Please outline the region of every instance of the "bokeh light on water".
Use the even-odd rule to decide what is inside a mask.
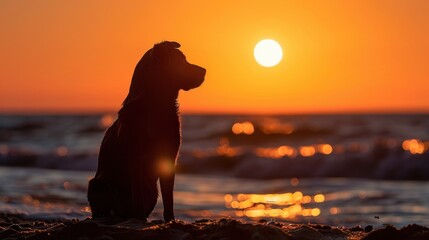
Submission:
[[[429,141],[423,141],[419,139],[408,139],[403,141],[402,146],[403,150],[408,151],[412,154],[423,154],[427,151],[429,150]]]
[[[234,214],[238,217],[261,218],[266,217],[290,219],[296,218],[297,216],[310,217],[308,216],[316,217],[320,215],[321,211],[316,205],[322,203],[326,200],[323,194],[317,194],[313,196],[305,195],[299,191],[291,192],[276,194],[235,194],[237,195],[226,194],[224,198],[226,207],[236,210]]]

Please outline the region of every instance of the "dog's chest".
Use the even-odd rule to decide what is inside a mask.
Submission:
[[[139,130],[139,134],[148,136],[152,136],[158,138],[165,138],[176,139],[180,140],[180,122],[178,116],[176,115],[165,117],[167,116],[153,116],[149,116],[143,117],[138,121],[133,124],[138,125],[135,129]]]

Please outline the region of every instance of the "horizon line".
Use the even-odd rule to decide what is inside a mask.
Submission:
[[[374,109],[370,110],[352,110],[310,111],[269,111],[265,112],[237,111],[194,111],[196,110],[188,111],[179,111],[179,115],[414,115],[424,115],[429,114],[429,109],[419,109],[397,110],[391,110],[387,109],[379,110]],[[117,114],[119,110],[25,110],[14,110],[4,111],[0,110],[0,115],[8,115],[23,116],[27,115],[31,116],[44,115],[94,115],[113,114]]]

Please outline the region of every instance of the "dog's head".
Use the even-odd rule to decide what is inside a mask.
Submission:
[[[155,46],[144,54],[144,55],[137,65],[131,82],[130,91],[124,102],[124,105],[145,96],[155,96],[158,98],[177,98],[178,91],[182,89],[186,91],[198,87],[203,83],[206,71],[205,69],[199,66],[189,63],[186,59],[185,55],[179,50],[180,44],[176,42],[170,42],[166,41],[153,45]]]
[[[158,65],[165,74],[166,80],[171,82],[167,83],[170,84],[178,89],[182,89],[186,91],[195,88],[199,86],[203,83],[206,71],[205,69],[199,66],[189,63],[186,59],[185,55],[179,50],[180,44],[176,42],[161,42],[163,43],[156,44],[152,50],[151,54],[154,61],[156,65]]]

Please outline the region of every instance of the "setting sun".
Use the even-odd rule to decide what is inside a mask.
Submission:
[[[275,41],[271,39],[265,39],[260,41],[256,44],[256,45],[254,49],[254,56],[257,62],[261,65],[265,67],[272,67],[277,65],[282,59],[283,54],[281,46]]]

